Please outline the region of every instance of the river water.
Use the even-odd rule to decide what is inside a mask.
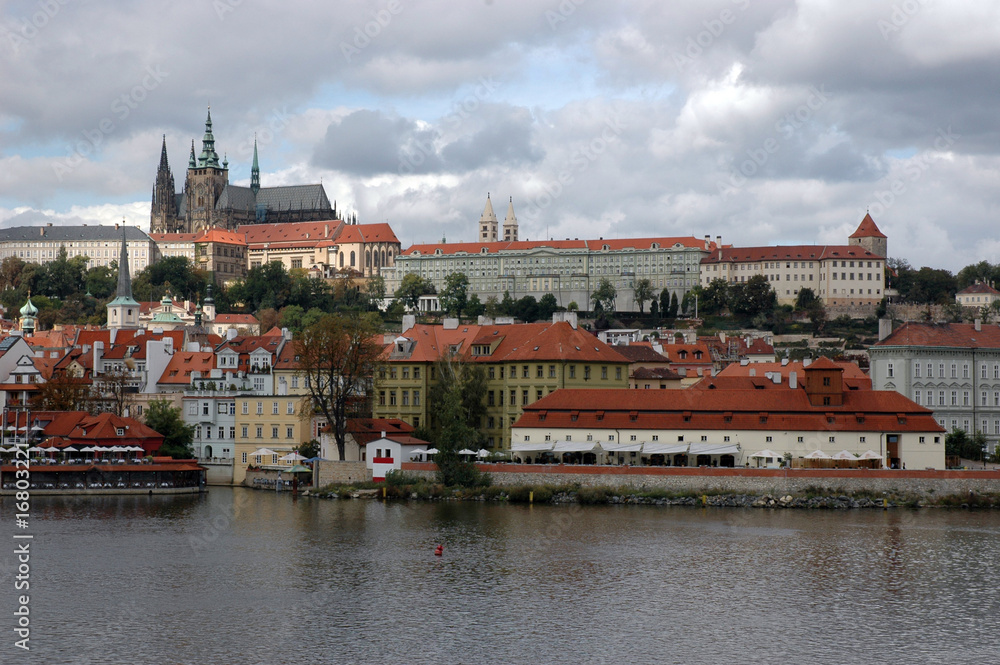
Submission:
[[[13,548],[0,555],[6,635],[0,647],[1,663],[725,663],[1000,663],[1000,579],[1000,513],[932,510],[849,511],[845,512],[671,507],[512,506],[466,502],[402,503],[312,500],[243,489],[214,488],[204,497],[34,497],[32,506],[31,653],[13,648]],[[12,522],[6,499],[3,523]],[[432,554],[443,543],[444,556]]]

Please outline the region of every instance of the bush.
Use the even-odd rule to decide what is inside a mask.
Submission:
[[[608,503],[609,498],[614,495],[613,489],[603,486],[598,487],[581,487],[577,492],[577,502],[584,505],[588,505]]]

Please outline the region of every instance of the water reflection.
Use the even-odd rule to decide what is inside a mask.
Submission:
[[[754,663],[911,663],[992,662],[1000,645],[992,624],[1000,597],[990,567],[1000,553],[1000,514],[938,511],[793,511],[668,507],[506,506],[480,503],[293,500],[286,494],[215,488],[205,497],[150,497],[48,498],[34,500],[37,525],[34,662],[52,663],[267,662]],[[445,545],[444,557],[432,555],[437,543]],[[12,654],[0,647],[3,663]]]

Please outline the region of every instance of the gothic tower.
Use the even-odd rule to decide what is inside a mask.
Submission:
[[[257,144],[256,136],[255,134],[254,143],[254,147],[253,160],[251,174],[251,183],[250,188],[253,193],[254,197],[256,197],[260,189],[260,173],[258,161]]]
[[[177,232],[179,223],[175,182],[169,167],[164,134],[162,144],[160,161],[157,171],[155,184],[153,189],[152,198],[150,228],[152,232],[158,233]]]
[[[209,228],[217,223],[225,224],[225,220],[217,219],[216,204],[223,190],[228,183],[228,162],[220,162],[215,147],[215,140],[212,131],[212,121],[209,107],[206,123],[202,150],[196,161],[194,157],[194,147],[192,142],[192,151],[185,186],[186,212],[186,227],[183,231],[193,233]]]
[[[860,246],[876,255],[883,257],[888,257],[887,248],[887,236],[881,232],[871,217],[867,212],[864,218],[855,232],[849,236],[849,244]]]
[[[518,223],[514,211],[511,197],[509,201],[508,210],[503,224],[504,240],[510,242],[516,242],[518,239]]]
[[[490,198],[488,193],[486,205],[479,223],[480,229],[480,240],[483,242],[495,242],[498,238],[498,220],[493,210]]]

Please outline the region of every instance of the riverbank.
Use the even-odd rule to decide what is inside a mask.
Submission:
[[[711,491],[699,492],[677,492],[656,488],[639,488],[632,486],[584,486],[577,484],[529,484],[514,486],[493,485],[480,488],[449,488],[427,479],[399,473],[387,479],[385,483],[364,483],[333,485],[305,492],[304,496],[325,499],[366,499],[452,501],[469,501],[544,504],[687,506],[788,509],[827,509],[834,510],[938,507],[961,508],[1000,508],[1000,492],[943,494],[929,498],[915,493],[855,491],[840,490],[832,492],[813,486],[795,494],[754,494]]]

